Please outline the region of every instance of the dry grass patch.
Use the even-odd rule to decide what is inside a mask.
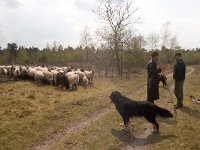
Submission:
[[[184,103],[185,107],[180,109],[181,110],[177,110],[177,121],[175,122],[165,121],[161,119],[159,119],[163,128],[161,128],[161,135],[153,136],[148,142],[148,149],[153,150],[168,149],[175,150],[179,149],[184,150],[196,150],[200,149],[200,120],[199,122],[200,114],[200,105],[194,103],[189,99],[189,95],[193,95],[197,97],[200,97],[200,79],[200,67],[195,65],[195,69],[194,73],[186,77],[186,80],[184,86]],[[165,107],[165,103],[161,103],[159,104]],[[168,106],[170,110],[170,107],[172,110],[172,106]],[[162,91],[162,92],[164,96],[164,91]],[[174,100],[175,102],[175,98],[174,96]]]
[[[70,124],[79,120],[84,117],[89,116],[95,112],[110,105],[108,98],[109,94],[114,90],[119,90],[128,93],[141,85],[141,81],[146,77],[140,75],[140,77],[136,80],[120,79],[116,78],[110,79],[106,79],[95,78],[94,84],[87,88],[79,87],[77,91],[64,91],[52,86],[32,83],[34,82],[23,81],[4,83],[0,84],[0,89],[4,89],[0,99],[0,149],[13,150],[13,149],[17,150],[28,149],[33,146],[41,143],[62,129]],[[13,93],[12,95],[9,93]]]

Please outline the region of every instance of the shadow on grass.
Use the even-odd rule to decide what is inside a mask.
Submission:
[[[123,130],[119,130],[113,129],[111,131],[113,136],[114,136],[127,145],[135,148],[136,147],[146,146],[146,145],[158,143],[169,138],[176,138],[176,136],[172,134],[168,135],[161,135],[158,133],[153,133],[149,135],[146,138],[145,135],[138,138],[135,137],[131,132]]]
[[[177,136],[173,134],[166,135],[162,135],[159,133],[157,134],[152,134],[147,137],[146,140],[147,141],[146,145],[151,144],[153,144],[158,143],[170,138],[177,138]]]
[[[184,112],[191,116],[196,117],[200,117],[200,111],[194,109],[187,106],[184,107],[179,110],[183,112]]]
[[[136,138],[131,132],[123,130],[119,130],[113,129],[111,131],[113,136],[117,137],[119,140],[125,143],[130,143],[134,142],[134,141]]]

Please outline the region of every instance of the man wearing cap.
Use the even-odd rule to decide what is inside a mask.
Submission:
[[[186,68],[185,64],[182,59],[181,57],[181,53],[176,53],[174,57],[176,61],[176,64],[174,65],[173,78],[175,81],[174,92],[177,99],[177,104],[175,106],[176,109],[183,107],[183,86],[185,78]]]
[[[158,52],[153,52],[151,56],[152,56],[152,59],[148,62],[147,67],[147,71],[148,75],[147,80],[147,101],[154,103],[154,99],[155,100],[159,99],[159,84],[158,75],[161,71],[161,69],[159,68],[157,68],[158,59],[159,55]]]

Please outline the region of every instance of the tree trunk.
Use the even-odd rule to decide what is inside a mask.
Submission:
[[[116,48],[115,53],[116,51],[116,66],[118,74],[118,78],[119,77],[121,76],[120,69],[120,63],[119,52]]]
[[[123,74],[123,65],[122,54],[121,52],[121,57],[120,62],[121,60],[120,67],[120,75],[122,78]]]
[[[108,73],[108,70],[110,66],[113,59],[113,55],[112,54],[109,62],[107,66],[106,67],[105,77],[107,77]]]
[[[89,70],[89,62],[88,51],[88,47],[86,53],[87,51],[87,66]]]

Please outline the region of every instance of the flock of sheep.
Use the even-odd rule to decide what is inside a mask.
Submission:
[[[87,85],[92,83],[92,80],[94,76],[95,72],[94,70],[90,71],[87,71],[83,69],[76,69],[76,70],[69,67],[59,67],[53,66],[55,67],[37,66],[38,67],[32,66],[22,66],[14,65],[10,66],[4,65],[5,66],[0,66],[0,75],[2,78],[6,78],[6,77],[10,78],[14,78],[15,80],[22,79],[28,79],[37,82],[45,83],[58,86],[64,88],[69,89],[76,89],[78,85],[87,86]]]

